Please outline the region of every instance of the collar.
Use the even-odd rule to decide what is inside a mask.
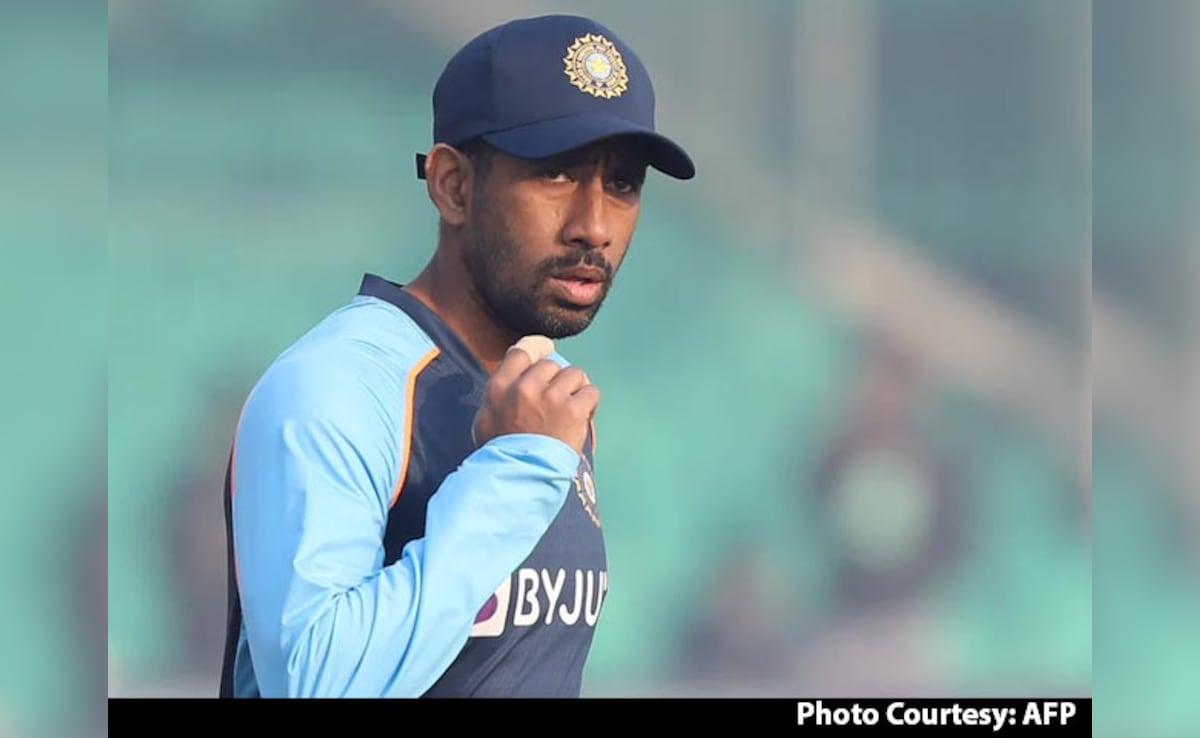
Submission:
[[[464,367],[473,372],[486,377],[486,373],[482,366],[460,337],[435,312],[414,296],[403,289],[403,285],[374,274],[368,273],[363,277],[358,294],[383,300],[399,308],[412,318],[443,352]]]

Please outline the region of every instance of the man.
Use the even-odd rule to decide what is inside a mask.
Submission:
[[[427,267],[406,286],[367,274],[357,297],[327,317],[274,361],[247,398],[234,438],[225,492],[230,560],[230,608],[221,696],[576,696],[607,585],[605,553],[592,474],[594,415],[600,396],[585,374],[555,353],[546,359],[512,348],[525,336],[564,338],[585,330],[601,306],[633,235],[647,165],[679,179],[694,177],[694,166],[682,148],[654,131],[654,91],[641,61],[612,31],[586,18],[553,16],[511,22],[478,36],[451,59],[434,89],[434,145],[416,164],[440,219],[438,247]]]

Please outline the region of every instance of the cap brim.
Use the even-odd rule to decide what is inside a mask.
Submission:
[[[540,159],[553,156],[612,137],[621,136],[634,136],[644,143],[648,165],[673,178],[687,180],[695,176],[694,163],[686,152],[675,142],[659,133],[618,117],[592,114],[557,118],[482,136],[485,141],[511,156],[527,159]]]

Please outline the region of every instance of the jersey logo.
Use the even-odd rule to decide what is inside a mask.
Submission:
[[[511,577],[506,577],[478,613],[469,635],[473,637],[495,637],[502,634],[506,624],[509,608],[511,585]]]
[[[511,628],[558,625],[593,627],[597,624],[608,589],[607,570],[558,569],[522,567],[504,580],[478,613],[470,632],[471,637],[500,637],[510,625],[509,619],[511,606]]]
[[[597,527],[601,527],[601,521],[599,516],[594,477],[590,465],[585,459],[580,464],[573,481],[573,487],[577,495],[589,517]]]

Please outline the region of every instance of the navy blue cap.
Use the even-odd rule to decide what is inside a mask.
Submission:
[[[551,15],[512,21],[487,31],[470,41],[450,59],[433,92],[434,142],[458,147],[477,138],[514,157],[540,160],[613,136],[634,135],[644,142],[648,165],[676,179],[690,179],[696,172],[691,158],[678,144],[655,130],[655,95],[649,75],[637,55],[609,29],[592,20],[578,16]],[[417,154],[417,177],[424,178],[424,155]]]

